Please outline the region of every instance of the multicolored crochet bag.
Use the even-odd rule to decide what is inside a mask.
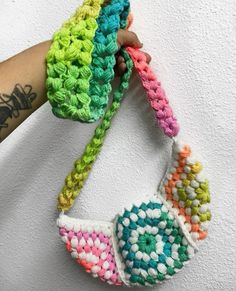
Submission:
[[[100,125],[96,128],[94,136],[86,147],[81,158],[75,161],[74,168],[66,178],[64,185],[58,199],[58,207],[61,211],[57,223],[61,237],[72,257],[94,277],[98,277],[109,284],[133,286],[152,286],[172,277],[176,273],[193,257],[198,248],[199,241],[207,237],[208,222],[211,216],[208,206],[210,199],[207,180],[201,175],[202,166],[192,155],[190,147],[180,142],[177,138],[179,128],[164,91],[159,82],[146,61],[146,56],[137,49],[129,47],[120,51],[126,62],[127,70],[120,79],[119,87],[115,90],[110,107],[106,109],[108,105],[108,96],[111,91],[111,82],[114,77],[115,54],[117,50],[117,31],[121,28],[126,29],[130,26],[129,15],[130,5],[128,0],[113,0],[108,4],[104,6],[104,0],[85,0],[83,4],[54,36],[52,45],[47,57],[48,71],[47,87],[49,100],[53,108],[53,113],[58,117],[87,122],[93,122],[103,117]],[[166,135],[172,139],[173,143],[169,165],[156,193],[143,201],[137,202],[126,208],[111,221],[93,221],[69,217],[64,213],[70,209],[81,190],[100,151],[114,115],[120,107],[125,91],[128,87],[133,65],[137,71],[147,94],[148,101],[153,109],[158,123]]]

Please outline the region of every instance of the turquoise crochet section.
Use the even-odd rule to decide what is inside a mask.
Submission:
[[[127,20],[130,9],[129,1],[125,0],[113,0],[110,5],[107,6],[102,9],[100,15],[97,20],[98,27],[93,41],[94,45],[94,48],[92,56],[92,62],[90,66],[92,73],[92,78],[90,79],[89,94],[91,101],[90,105],[91,113],[91,121],[95,121],[104,115],[109,99],[109,95],[112,89],[111,82],[114,78],[114,67],[116,63],[115,55],[118,50],[117,41],[117,32],[119,28],[125,29],[128,24]]]
[[[158,198],[154,198],[150,201],[144,202],[138,206],[134,205],[129,210],[125,210],[122,215],[117,218],[116,229],[119,251],[125,266],[123,272],[127,285],[145,285],[150,286],[162,281],[171,277],[182,268],[185,263],[194,255],[194,249],[188,242],[182,232],[182,231],[173,215]]]

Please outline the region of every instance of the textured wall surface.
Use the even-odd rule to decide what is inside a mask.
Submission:
[[[187,1],[167,0],[132,0],[133,10],[136,20],[132,26],[153,57],[152,66],[160,78],[182,127],[181,137],[190,144],[205,166],[205,172],[211,183],[213,217],[208,240],[203,244],[199,253],[173,280],[153,289],[158,291],[236,290],[236,205],[235,199],[236,179],[236,158],[235,154],[236,132],[235,66],[235,22],[236,0]],[[86,125],[57,119],[51,113],[49,104],[45,104],[26,121],[0,145],[0,291],[27,290],[85,291],[116,290],[93,279],[72,261],[70,255],[66,252],[55,227],[56,212],[55,207],[57,194],[61,187],[65,176],[91,136],[95,125]],[[116,117],[101,154],[84,189],[71,214],[82,218],[111,219],[122,206],[148,193],[153,193],[164,171],[170,149],[170,141],[156,128],[152,113],[146,102],[144,93],[135,75],[129,91],[120,111]],[[54,30],[71,15],[81,1],[23,0],[1,0],[0,17],[0,61],[32,45],[49,38]]]

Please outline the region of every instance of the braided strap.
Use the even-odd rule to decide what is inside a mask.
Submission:
[[[165,92],[161,86],[161,83],[157,79],[155,75],[147,63],[146,55],[140,51],[131,47],[128,47],[127,50],[131,57],[134,63],[134,65],[141,79],[143,86],[147,93],[148,100],[155,112],[156,118],[160,127],[164,132],[167,136],[172,137],[176,136],[179,131],[179,127],[176,119],[173,114],[173,112],[170,106],[167,98]]]
[[[122,49],[121,54],[124,58],[126,63],[127,69],[125,74],[121,77],[121,81],[119,87],[115,92],[113,97],[113,101],[110,108],[106,113],[100,125],[96,128],[95,133],[90,143],[86,147],[84,152],[80,159],[76,160],[74,164],[74,168],[69,175],[65,178],[65,184],[58,198],[58,209],[64,210],[68,210],[73,205],[74,201],[79,194],[88,176],[93,164],[95,161],[100,151],[104,141],[106,133],[110,126],[112,119],[119,108],[122,100],[124,96],[124,91],[128,88],[129,84],[129,80],[132,72],[133,63],[126,51]]]
[[[59,31],[54,34],[53,42],[47,56],[47,71],[48,77],[46,82],[48,99],[52,107],[52,111],[57,117],[86,122],[93,122],[104,116],[104,111],[108,103],[108,96],[111,91],[111,87],[110,83],[114,77],[115,55],[118,49],[117,42],[117,32],[119,28],[125,28],[128,23],[127,19],[129,12],[130,5],[128,0],[112,0],[110,4],[102,8],[104,0],[85,0],[82,6],[76,11],[75,15],[66,22]]]

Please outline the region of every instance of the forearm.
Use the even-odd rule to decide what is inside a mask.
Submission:
[[[43,104],[47,101],[45,84],[46,76],[46,64],[45,59],[51,43],[51,41],[46,41],[28,49],[5,61],[0,64],[0,142],[4,139],[19,125],[31,114]]]

